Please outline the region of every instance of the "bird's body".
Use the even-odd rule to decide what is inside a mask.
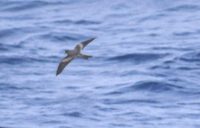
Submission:
[[[62,59],[58,66],[57,70],[56,75],[59,75],[63,70],[73,59],[78,58],[88,59],[93,56],[83,54],[82,55],[81,50],[85,48],[89,43],[95,39],[96,38],[92,38],[90,39],[89,39],[78,44],[77,44],[73,50],[65,50],[65,52],[67,55],[66,57]]]

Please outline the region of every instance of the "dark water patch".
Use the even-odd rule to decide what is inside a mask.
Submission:
[[[149,67],[151,68],[148,68],[154,70],[159,69],[157,70],[162,69],[167,69],[168,70],[173,68],[174,65],[175,67],[177,60],[177,58],[169,58],[171,59],[162,60],[164,61],[160,64],[154,65]]]
[[[152,50],[167,50],[180,51],[190,51],[194,49],[187,47],[178,47],[164,46],[156,47],[158,46],[154,47],[153,46]]]
[[[79,87],[73,86],[66,86],[65,89],[70,90],[74,90],[74,91],[79,89]]]
[[[74,23],[80,25],[97,25],[101,24],[101,22],[88,20],[77,20],[79,21],[75,21]]]
[[[113,57],[112,57],[107,60],[116,61],[125,62],[123,61],[127,62],[126,61],[137,63],[141,63],[149,61],[153,61],[159,59],[160,59],[168,55],[169,54],[157,53],[158,54],[154,53],[132,53],[134,54],[129,54]]]
[[[200,34],[200,29],[199,29],[195,31],[197,33],[195,34]]]
[[[129,5],[124,3],[120,3],[122,2],[115,4],[112,5],[114,6],[110,7],[116,11],[119,11],[120,13],[120,10],[124,10],[129,7]]]
[[[0,52],[4,51],[8,51],[10,49],[8,47],[3,44],[0,44]]]
[[[118,128],[131,128],[133,126],[129,124],[119,123],[111,123],[111,125],[110,123],[111,127]]]
[[[86,20],[76,20],[62,19],[64,20],[59,20],[53,21],[54,23],[59,24],[68,25],[72,25],[76,24],[79,25],[98,25],[102,23],[98,21]]]
[[[120,17],[125,17],[130,18],[130,15],[132,14],[125,12],[127,13],[116,13],[108,14],[105,18],[107,19],[116,18],[116,19]]]
[[[10,84],[6,83],[0,83],[0,89],[1,91],[10,90],[18,90],[19,88]]]
[[[11,37],[12,35],[16,35],[18,31],[16,28],[8,28],[10,29],[6,29],[0,30],[0,38]]]
[[[186,36],[193,35],[193,33],[191,32],[177,32],[173,33],[173,35],[178,36]]]
[[[0,128],[14,128],[12,127],[8,127],[0,126]]]
[[[60,102],[57,100],[55,100],[51,98],[49,98],[49,96],[48,97],[44,97],[40,96],[41,97],[35,97],[27,98],[21,97],[21,101],[22,100],[28,105],[34,106],[35,104],[35,106],[40,105],[47,106],[55,104],[58,104]],[[46,95],[50,95],[51,95],[53,94],[46,93]],[[41,92],[36,92],[39,94],[41,94]],[[33,95],[36,96],[38,95]]]
[[[157,64],[149,67],[148,69],[153,70],[158,70],[162,69],[169,70],[173,68],[174,67],[172,67],[174,63],[175,65],[175,61],[173,60],[166,60],[161,63],[163,64]],[[166,74],[165,76],[167,76]]]
[[[56,20],[52,22],[56,24],[70,25],[74,24],[74,21],[72,20],[66,19],[62,19],[60,20]]]
[[[1,44],[0,42],[0,52],[4,51],[8,51],[21,48],[23,47],[19,44],[11,44],[13,45],[9,44]]]
[[[93,107],[97,109],[100,111],[105,112],[110,112],[117,111],[119,110],[115,108],[110,106],[109,107],[96,105]],[[104,98],[103,101],[104,103]],[[100,116],[100,115],[99,114],[99,116]]]
[[[1,41],[3,39],[7,39],[11,41],[13,40],[13,36],[15,38],[20,38],[25,35],[29,33],[31,33],[35,31],[36,29],[32,27],[26,26],[28,27],[18,27],[8,28],[0,30],[0,35]]]
[[[44,124],[48,124],[49,126],[57,124],[61,124],[63,122],[55,119],[56,120],[49,119],[51,120],[45,121],[43,121]],[[49,114],[43,114],[43,116],[49,116]],[[70,128],[68,127],[63,127],[66,128]],[[54,116],[56,115],[52,115],[50,116]],[[60,126],[59,128],[61,128]]]
[[[161,72],[155,72],[153,73],[149,73],[149,75],[159,78],[165,78],[169,76],[165,73]],[[159,69],[158,68],[158,70],[159,70]]]
[[[132,87],[136,90],[146,90],[152,92],[159,92],[172,91],[176,89],[183,89],[183,87],[173,84],[163,82],[151,81],[141,81],[143,82],[138,82]]]
[[[172,59],[170,60],[166,60],[162,63],[165,65],[167,65],[175,63],[176,59]]]
[[[50,55],[52,56],[48,56],[47,58],[55,60],[60,59],[60,56]]]
[[[9,56],[8,57],[4,56],[1,56],[0,59],[0,64],[6,64],[15,65],[19,65],[25,63],[33,63],[37,62],[41,63],[42,62],[49,62],[49,60],[47,59],[36,58],[32,57],[22,56],[11,56],[13,57]]]
[[[180,90],[184,88],[178,85],[173,84],[160,81],[142,81],[135,83],[135,84],[124,87],[119,90],[125,93],[128,92],[141,91],[156,92],[168,92],[178,90]]]
[[[50,40],[54,42],[61,41],[62,42],[66,42],[68,40],[73,41],[77,41],[77,40],[81,38],[79,37],[84,37],[78,34],[65,33],[63,32],[64,33],[60,32],[50,32],[52,33],[48,33],[40,35],[39,34],[39,38],[47,40]]]
[[[112,96],[116,96],[123,95],[129,93],[133,93],[133,94],[137,92],[141,92],[142,90],[142,92],[146,91],[144,92],[158,93],[159,96],[159,93],[165,93],[176,92],[181,93],[185,91],[183,87],[175,84],[163,82],[161,81],[141,81],[139,82],[138,82],[132,85],[126,85],[123,87],[118,88],[114,88],[114,89],[103,94],[103,95]],[[148,102],[148,99],[147,101],[143,101],[142,99],[142,101],[135,99],[130,99],[133,100],[135,102]]]
[[[71,117],[80,118],[84,115],[83,114],[79,112],[70,112],[62,114],[63,116],[67,116]]]
[[[155,33],[149,33],[148,36],[152,37],[156,37],[161,36],[159,34]]]
[[[190,63],[196,62],[200,62],[200,52],[189,52],[191,53],[187,53],[183,55],[179,58],[179,60],[187,62],[192,62]]]
[[[195,67],[189,67],[184,66],[180,67],[175,68],[179,70],[189,71],[194,70],[195,71],[200,70],[200,66],[199,68]]]
[[[200,106],[200,102],[196,102],[195,101],[191,102],[188,102],[190,103],[184,102],[177,103],[178,105],[183,106],[187,106],[188,104],[188,106],[192,105],[196,106]]]
[[[0,91],[4,92],[5,91],[14,91],[15,89],[15,91],[19,90],[23,91],[24,90],[28,90],[32,88],[24,87],[20,87],[20,85],[18,85],[7,83],[0,83]]]
[[[175,32],[174,31],[173,36],[181,37],[190,36],[196,36],[194,35],[198,34],[200,33],[197,31],[192,32],[188,31],[187,31],[183,32]]]
[[[136,70],[132,70],[126,71],[120,73],[120,76],[124,77],[134,75],[150,75],[146,72],[137,71],[137,68]]]
[[[10,2],[12,1],[5,2],[3,8],[2,6],[0,10],[5,11],[12,12],[27,11],[32,9],[36,9],[37,8],[42,7],[48,4],[49,3],[42,1],[38,1],[38,0],[36,1],[27,1],[29,2],[25,1],[21,1],[15,2],[17,1]],[[2,2],[1,4],[3,4]]]
[[[149,104],[158,104],[159,102],[155,100],[145,99],[126,99],[120,98],[122,99],[118,98],[120,99],[103,99],[103,103],[106,104],[114,104],[118,105],[116,104],[120,105],[127,104],[137,103],[141,103],[144,104],[142,103]]]
[[[106,95],[119,95],[124,94],[124,92],[120,90],[116,90],[109,92],[103,94]]]
[[[147,21],[148,22],[153,20],[154,21],[158,20],[162,18],[166,18],[167,16],[167,14],[163,13],[158,13],[160,14],[155,14],[147,16],[144,17],[138,20],[138,23],[146,22]]]
[[[172,68],[170,65],[154,65],[156,66],[152,66],[148,69],[156,70],[157,68],[158,70],[161,69],[168,69],[168,70]]]
[[[166,9],[166,11],[171,12],[176,12],[181,11],[188,12],[192,12],[199,11],[200,9],[200,7],[197,5],[178,5],[180,6],[173,7]]]
[[[115,27],[111,29],[116,32],[117,31],[124,32],[128,32],[129,34],[130,30],[132,32],[143,32],[143,30],[138,28],[127,28],[119,27]],[[124,42],[122,43],[126,43],[128,42]],[[129,43],[130,43],[130,42],[129,41]],[[131,41],[131,43],[132,43],[132,42]]]

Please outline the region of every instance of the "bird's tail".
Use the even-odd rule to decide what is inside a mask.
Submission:
[[[92,57],[91,55],[81,54],[78,55],[79,58],[88,59]]]

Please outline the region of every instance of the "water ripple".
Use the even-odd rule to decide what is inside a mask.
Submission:
[[[144,90],[152,92],[162,92],[171,91],[183,89],[183,87],[176,85],[168,83],[153,81],[141,81],[143,82],[139,82],[135,84],[132,88],[136,90]]]
[[[160,59],[167,56],[169,54],[157,53],[158,54],[154,53],[131,53],[133,54],[129,54],[117,56],[109,58],[109,60],[124,62],[129,61],[137,63],[141,63],[149,61],[153,61],[159,59]]]
[[[26,11],[32,9],[34,9],[40,7],[44,7],[42,6],[47,5],[47,2],[41,1],[36,1],[38,2],[33,1],[29,2],[21,2],[23,1],[19,2],[15,2],[11,1],[9,3],[7,2],[3,3],[2,1],[1,4],[1,5],[5,5],[1,7],[4,7],[0,9],[3,11],[14,12]]]
[[[1,64],[17,65],[19,65],[25,63],[31,63],[35,62],[33,63],[37,62],[42,63],[40,62],[45,62],[46,63],[52,61],[47,58],[46,59],[42,58],[27,57],[23,56],[14,56],[10,57],[2,56],[0,58]]]
[[[168,7],[167,11],[174,12],[182,11],[186,12],[191,11],[191,12],[198,11],[200,10],[200,6],[196,5],[180,5],[175,7],[169,8]]]
[[[200,62],[200,52],[190,52],[192,53],[188,53],[184,54],[181,58],[180,56],[180,60],[188,62]]]

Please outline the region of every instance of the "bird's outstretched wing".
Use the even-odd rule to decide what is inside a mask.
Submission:
[[[56,74],[56,76],[60,74],[63,70],[73,59],[73,57],[67,56],[66,57],[62,59],[58,66]]]
[[[89,39],[84,41],[76,45],[75,49],[80,50],[84,49],[87,45],[95,39],[96,38],[91,38]]]

